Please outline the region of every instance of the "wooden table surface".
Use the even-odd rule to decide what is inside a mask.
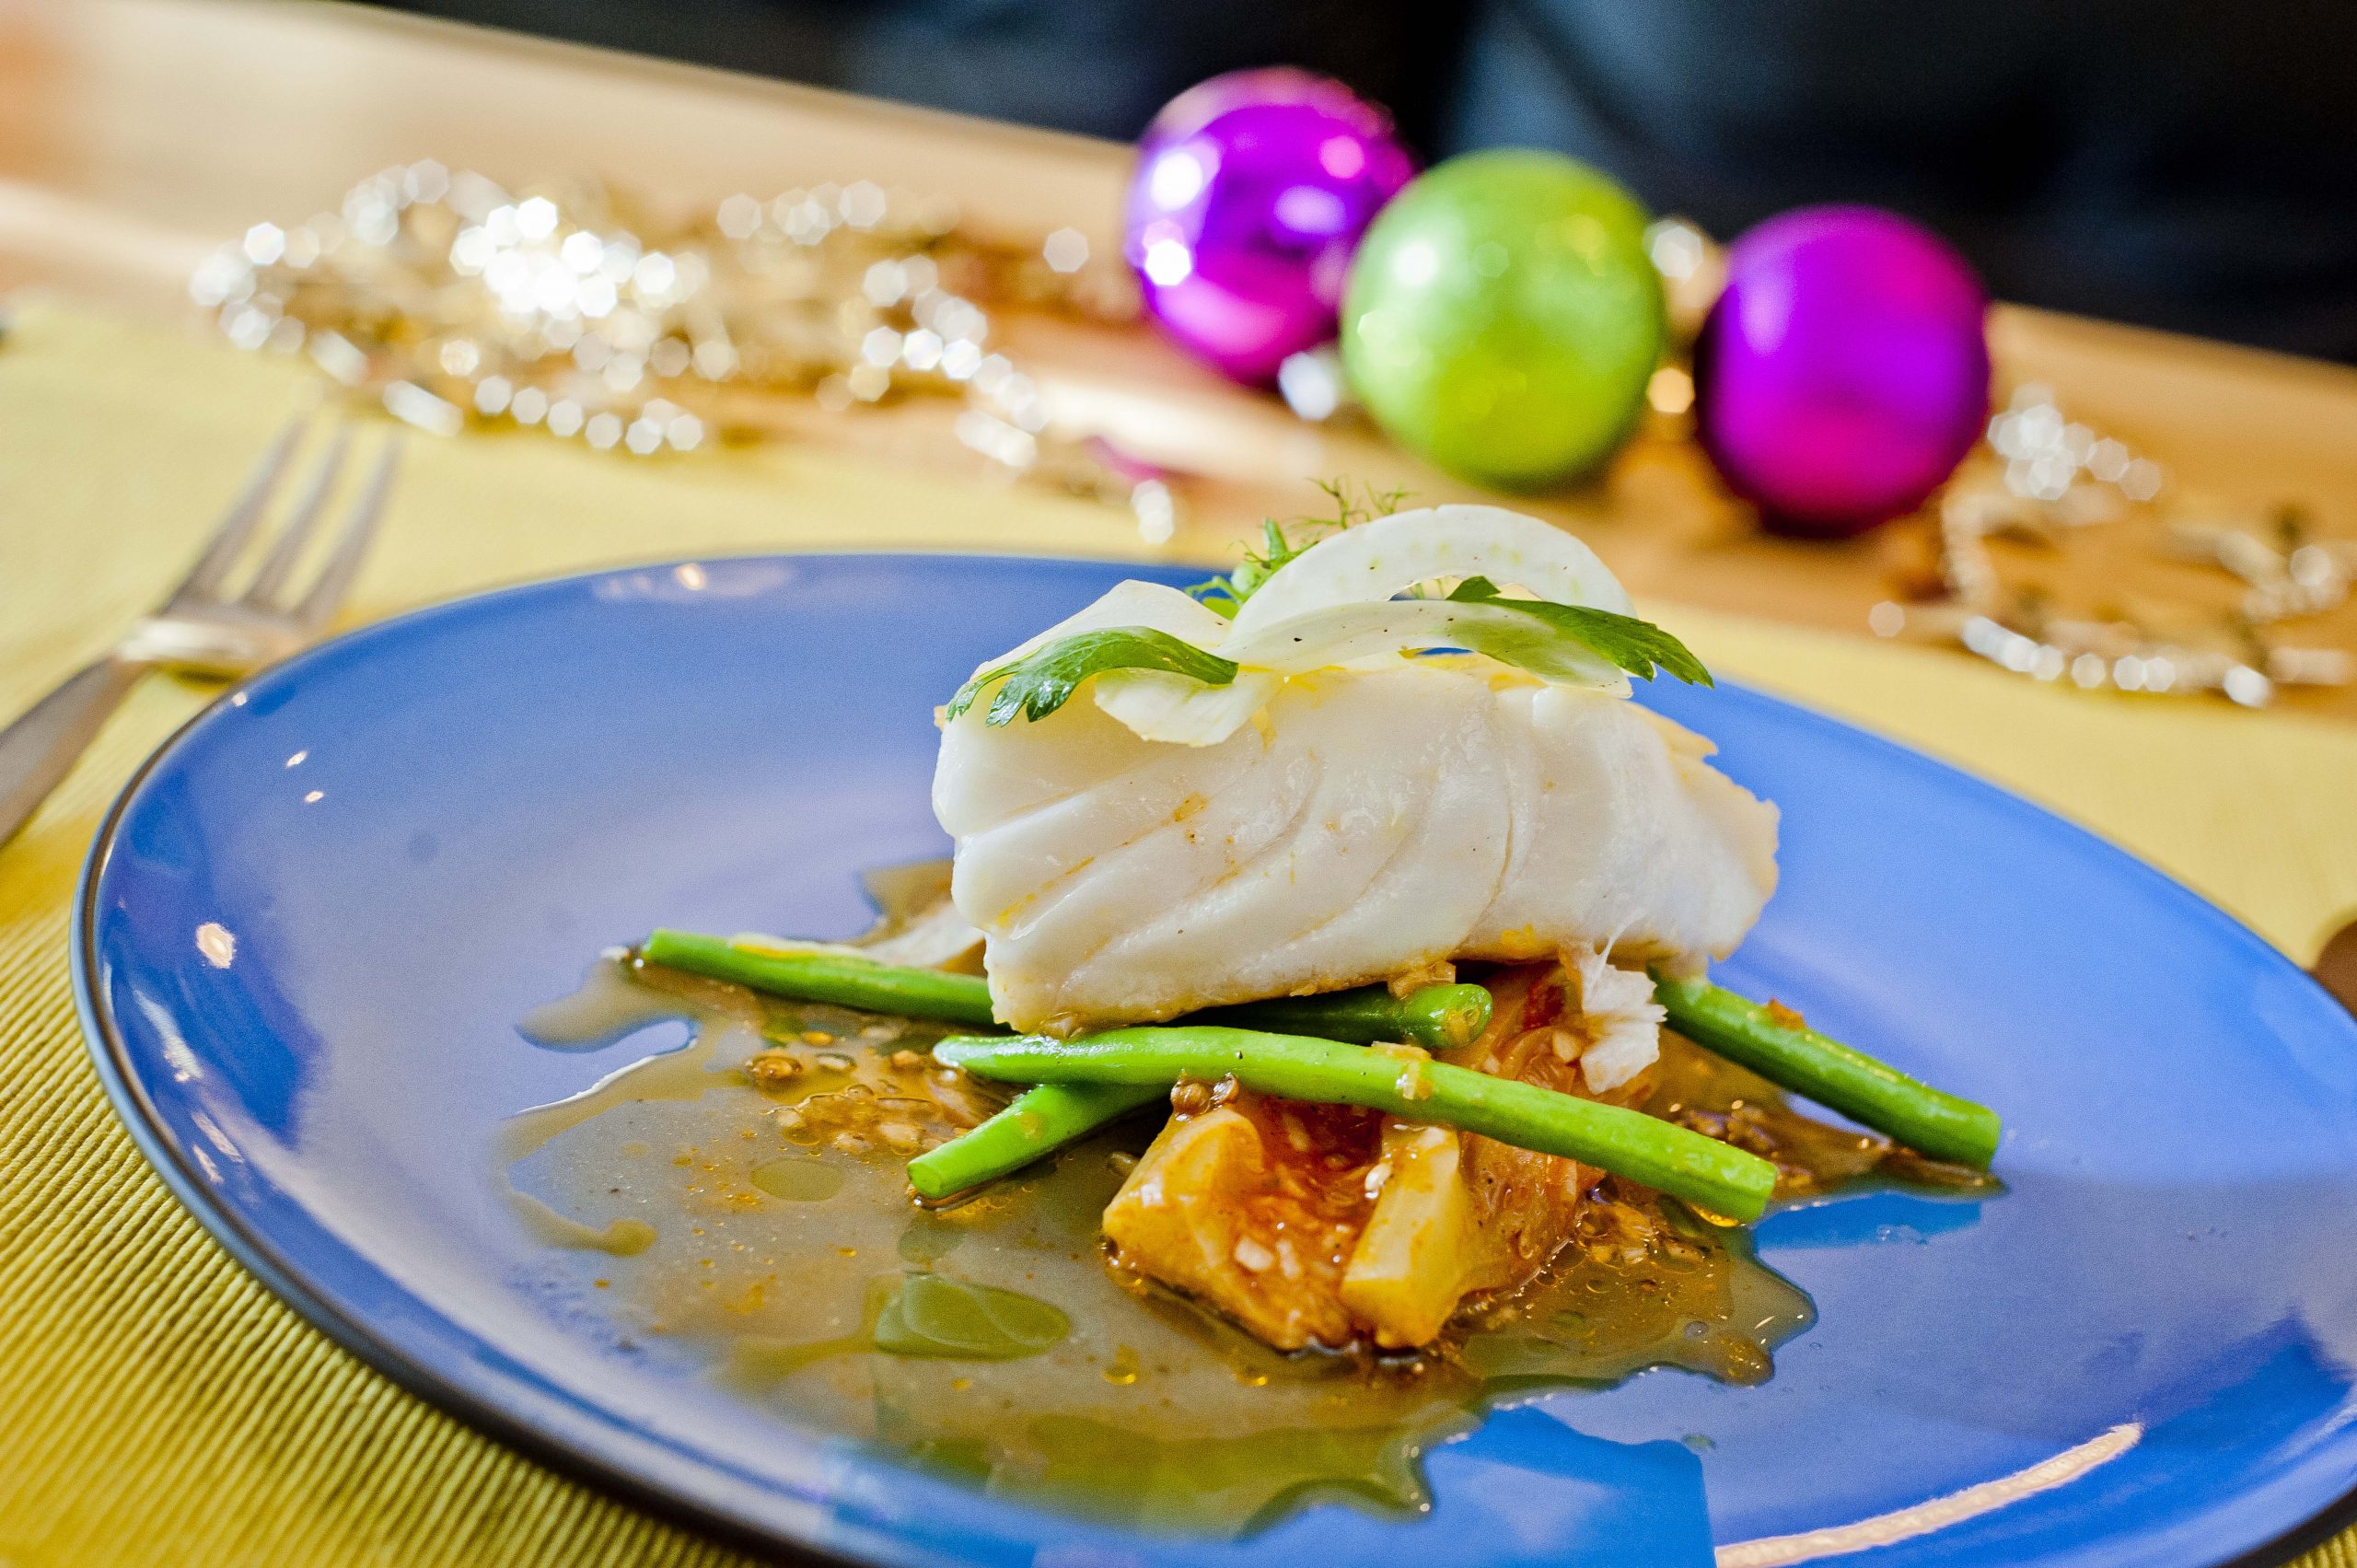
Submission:
[[[980,228],[1030,238],[1067,225],[1110,247],[1129,151],[1113,144],[972,121],[780,84],[331,5],[220,0],[0,0],[0,289],[34,284],[156,316],[188,316],[187,273],[211,248],[261,219],[299,220],[373,169],[429,156],[514,185],[579,171],[687,202],[852,178],[956,196]],[[2233,507],[2299,503],[2328,531],[2357,536],[2357,371],[2008,306],[1991,319],[2001,381],[2049,383],[2071,413],[2163,459],[2179,488]],[[1193,473],[1185,547],[1208,551],[1264,514],[1305,511],[1308,479],[1347,475],[1439,500],[1474,493],[1405,459],[1360,426],[1306,426],[1273,401],[1232,389],[1143,331],[1121,331],[1042,319],[1008,321],[1005,341],[1047,386],[1058,419]],[[1641,436],[1598,482],[1533,505],[1579,528],[1638,593],[1866,634],[1865,613],[1924,557],[1925,525],[1901,525],[1850,545],[1805,544],[1764,537],[1717,487],[1689,442]],[[820,424],[820,438],[957,462],[951,444],[869,413]],[[2291,692],[2286,706],[2357,721],[2357,688]],[[2320,640],[2357,643],[2357,610],[2320,621]]]

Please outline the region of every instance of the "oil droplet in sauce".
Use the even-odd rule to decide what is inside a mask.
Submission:
[[[783,1156],[756,1164],[749,1172],[750,1182],[767,1195],[784,1200],[801,1202],[822,1202],[835,1196],[842,1188],[844,1178],[842,1169],[819,1158],[804,1156]]]
[[[1040,1354],[1063,1340],[1071,1330],[1070,1318],[1051,1304],[1000,1287],[972,1283],[926,1272],[908,1275],[879,1312],[871,1334],[875,1349],[889,1354],[965,1360],[1013,1360]]]
[[[1099,1215],[1154,1129],[1145,1116],[946,1207],[914,1205],[902,1175],[909,1149],[875,1135],[885,1122],[917,1129],[926,1145],[955,1134],[1004,1103],[1003,1091],[925,1068],[937,1028],[773,999],[655,969],[607,965],[590,981],[598,1001],[554,1016],[610,1039],[656,1018],[686,1018],[694,1040],[510,1123],[499,1174],[518,1200],[595,1236],[633,1220],[648,1234],[596,1299],[626,1336],[657,1335],[702,1358],[712,1377],[797,1422],[836,1431],[924,1467],[1102,1517],[1154,1527],[1234,1536],[1322,1499],[1410,1511],[1425,1502],[1420,1456],[1500,1405],[1668,1365],[1741,1384],[1768,1377],[1774,1348],[1814,1319],[1805,1295],[1751,1256],[1747,1234],[1608,1181],[1583,1209],[1579,1232],[1554,1269],[1514,1300],[1471,1313],[1444,1343],[1411,1357],[1278,1353],[1193,1304],[1107,1266]],[[1966,1178],[1791,1112],[1771,1086],[1666,1036],[1654,1109],[1775,1157],[1791,1196],[1862,1179],[1904,1180],[1979,1191]],[[756,1078],[742,1066],[761,1050],[817,1054],[804,1032],[832,1035],[849,1067]],[[679,1164],[624,1155],[643,1147],[679,1151]],[[559,1034],[544,1008],[534,1028]]]

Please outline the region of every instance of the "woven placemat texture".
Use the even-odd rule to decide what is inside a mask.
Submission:
[[[537,1466],[400,1391],[303,1323],[213,1244],[145,1166],[103,1098],[73,1016],[65,955],[68,908],[81,856],[105,807],[140,761],[214,693],[199,684],[151,678],[22,837],[0,851],[0,1568],[337,1564],[683,1568],[747,1559]],[[1714,666],[1925,747],[2073,815],[2215,898],[2303,961],[2357,905],[2357,727],[2178,703],[2092,696],[2036,687],[1947,656],[1668,610],[1663,613]],[[213,513],[310,382],[299,365],[233,354],[198,337],[39,304],[20,312],[0,351],[0,719],[14,714],[111,639],[187,565]],[[347,620],[355,622],[492,584],[617,562],[767,549],[905,546],[1140,554],[1120,515],[1086,503],[783,447],[642,463],[525,436],[411,440],[405,475]],[[2303,1560],[2303,1568],[2357,1568],[2347,1537]]]

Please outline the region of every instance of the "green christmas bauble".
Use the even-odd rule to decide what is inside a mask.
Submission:
[[[1620,444],[1634,422],[1664,343],[1662,285],[1643,243],[1648,215],[1620,185],[1588,167],[1551,152],[1501,150],[1461,155],[1417,178],[1380,213],[1353,257],[1341,315],[1341,348],[1351,384],[1364,406],[1392,437],[1455,476],[1515,490],[1540,486],[1595,467]]]

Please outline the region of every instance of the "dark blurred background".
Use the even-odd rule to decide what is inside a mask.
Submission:
[[[1964,248],[2002,298],[2357,362],[2357,0],[1486,0],[1447,7],[1379,0],[401,0],[402,8],[1121,140],[1133,138],[1161,102],[1204,75],[1246,65],[1294,64],[1330,73],[1388,107],[1425,158],[1495,144],[1552,146],[1599,164],[1659,211],[1685,214],[1722,238],[1796,203],[1839,200],[1877,203],[1924,220]]]

